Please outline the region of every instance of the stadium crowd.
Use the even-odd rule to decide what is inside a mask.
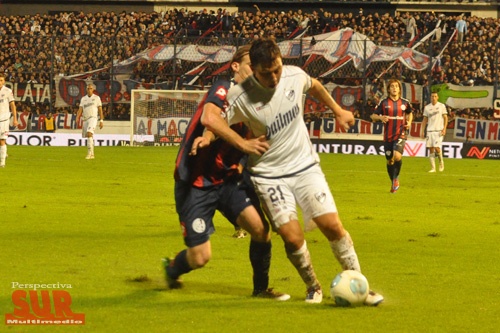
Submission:
[[[92,71],[110,65],[102,55],[111,53],[116,55],[115,61],[122,61],[152,46],[161,44],[194,42],[209,45],[242,45],[262,36],[274,36],[278,41],[297,37],[303,33],[310,36],[348,27],[367,36],[378,45],[411,45],[437,28],[433,41],[436,54],[444,48],[437,65],[432,72],[432,77],[428,77],[428,72],[388,72],[386,77],[394,76],[401,77],[403,81],[427,86],[431,83],[451,83],[464,86],[493,85],[499,73],[495,63],[500,23],[500,19],[427,12],[365,13],[361,8],[355,12],[341,13],[321,8],[307,12],[301,10],[267,11],[256,6],[254,11],[230,12],[222,8],[215,10],[190,10],[186,8],[177,8],[163,12],[105,12],[89,13],[79,12],[14,16],[0,16],[0,38],[3,46],[0,50],[0,71],[7,74],[7,81],[21,83],[54,83],[51,72],[61,76]],[[451,111],[451,120],[454,114],[475,119],[493,119],[493,109],[463,109]],[[134,68],[135,80],[154,83],[158,74],[152,75],[142,64]],[[107,109],[105,119],[127,119],[129,115],[128,105],[115,105],[111,115]],[[18,110],[45,113],[52,111],[51,106],[46,104],[31,105],[18,102]],[[462,42],[456,35],[448,45],[448,41],[462,19],[465,23]],[[76,112],[78,104],[71,108],[54,112]],[[54,45],[47,45],[50,36],[55,36]],[[117,43],[100,43],[116,37]],[[395,65],[394,70],[402,70]],[[369,100],[366,106],[372,107]]]

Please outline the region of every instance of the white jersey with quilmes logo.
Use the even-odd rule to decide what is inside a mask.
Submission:
[[[443,115],[447,114],[447,110],[445,104],[441,103],[442,102],[437,102],[434,106],[431,102],[424,107],[423,116],[428,118],[427,130],[428,132],[435,131],[442,131],[445,127]]]
[[[229,107],[227,115],[230,124],[242,122],[246,124],[256,138],[265,134],[271,148],[261,156],[250,155],[247,165],[251,173],[258,176],[274,178],[292,175],[309,167],[319,162],[319,157],[313,149],[303,117],[305,96],[312,84],[310,76],[301,69],[294,66],[283,66],[281,79],[277,87],[272,90],[262,87],[252,75],[243,82],[231,88],[227,98]]]
[[[5,121],[9,119],[11,114],[10,109],[10,103],[15,100],[14,99],[13,93],[11,89],[5,86],[3,86],[0,90],[0,121]]]
[[[80,102],[80,107],[84,108],[82,114],[83,120],[87,120],[91,118],[97,118],[98,116],[98,107],[102,106],[101,98],[97,95],[93,94],[90,97],[86,94],[87,95],[83,96]]]

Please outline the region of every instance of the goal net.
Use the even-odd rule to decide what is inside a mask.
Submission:
[[[178,145],[181,141],[190,120],[207,91],[169,90],[152,90],[134,89],[131,93],[131,122],[130,145],[153,145],[157,146],[174,145]]]

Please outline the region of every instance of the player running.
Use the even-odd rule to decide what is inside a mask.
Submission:
[[[409,101],[401,97],[402,89],[401,82],[395,79],[390,79],[388,85],[389,96],[380,101],[371,117],[372,121],[380,121],[384,123],[384,149],[387,162],[387,171],[391,181],[391,186],[390,193],[396,193],[400,186],[399,177],[402,166],[402,158],[407,138],[408,131],[411,127],[411,123],[413,119],[412,107]]]

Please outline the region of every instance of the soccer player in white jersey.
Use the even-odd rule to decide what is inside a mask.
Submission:
[[[444,171],[444,162],[441,148],[443,139],[446,133],[447,121],[448,121],[446,105],[438,101],[438,92],[431,92],[431,103],[427,104],[424,108],[423,114],[424,118],[422,122],[421,131],[421,136],[426,138],[426,145],[429,150],[429,157],[431,165],[431,170],[428,171],[432,173],[436,172],[435,157],[437,157],[439,161],[439,171]],[[427,126],[427,134],[425,137],[425,128]]]
[[[317,225],[328,240],[333,253],[344,270],[350,269],[360,271],[360,266],[351,237],[342,225],[334,199],[319,164],[319,155],[314,151],[303,118],[305,92],[307,92],[331,109],[340,125],[346,128],[354,124],[354,118],[352,113],[341,108],[318,80],[312,78],[301,69],[294,66],[283,66],[279,47],[273,39],[260,39],[253,42],[250,51],[251,66],[254,74],[239,85],[232,87],[228,94],[228,124],[243,122],[248,126],[254,137],[259,138],[265,137],[269,147],[268,151],[250,154],[247,165],[255,188],[265,211],[272,223],[274,230],[283,238],[288,259],[298,271],[307,288],[305,302],[310,303],[320,303],[322,299],[322,289],[314,270],[303,232],[298,220],[297,204],[302,208],[306,231],[310,225]],[[383,296],[371,291],[365,303],[369,305],[377,305],[383,301]],[[222,138],[231,140],[235,135],[222,135],[215,131]],[[229,141],[236,147],[241,146],[241,141]]]
[[[0,73],[0,167],[5,167],[5,165],[7,154],[7,145],[6,141],[9,135],[9,125],[11,113],[13,117],[13,126],[15,127],[18,125],[17,114],[13,93],[11,89],[5,86],[5,75],[2,73]]]
[[[92,84],[87,84],[87,95],[83,96],[80,102],[80,105],[77,114],[77,118],[76,120],[78,124],[81,116],[83,117],[82,136],[87,139],[87,152],[86,159],[94,159],[94,140],[93,136],[98,120],[98,116],[100,117],[99,128],[102,129],[103,127],[103,120],[104,120],[101,100],[99,96],[93,93],[96,87]]]

